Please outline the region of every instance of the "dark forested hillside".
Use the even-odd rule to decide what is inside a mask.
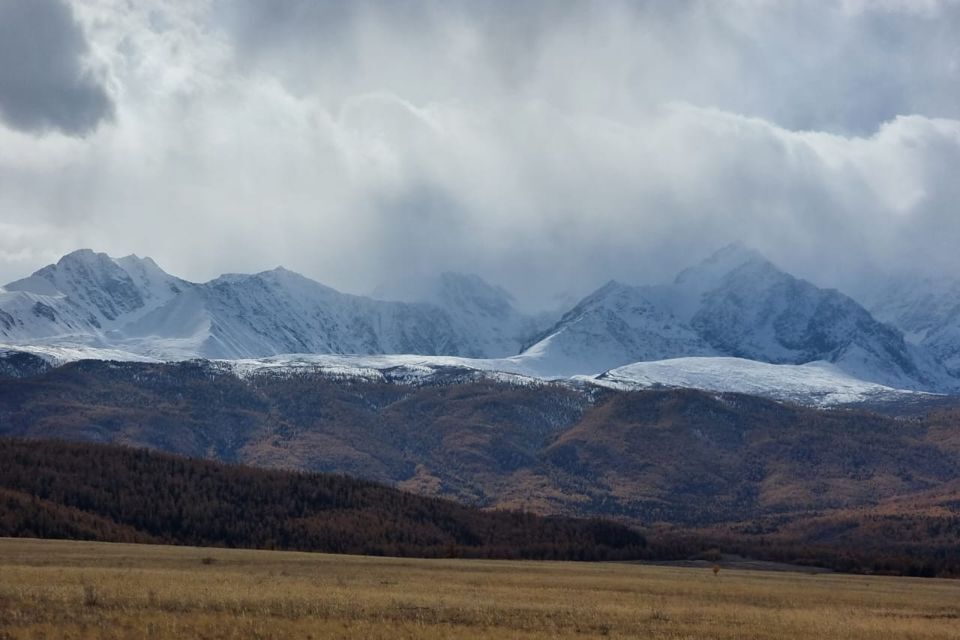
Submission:
[[[591,560],[640,558],[646,544],[642,535],[624,526],[598,520],[580,520],[501,511],[484,512],[441,499],[427,498],[344,476],[255,469],[114,446],[0,439],[0,535],[316,551],[363,554],[436,557],[449,556]]]

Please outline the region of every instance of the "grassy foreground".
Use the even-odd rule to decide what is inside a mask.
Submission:
[[[717,576],[707,569],[631,565],[462,560],[421,560],[101,543],[0,539],[0,640],[27,638],[492,638],[843,638],[957,638],[960,634],[960,581],[722,570]]]

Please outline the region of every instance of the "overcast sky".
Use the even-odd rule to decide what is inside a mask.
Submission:
[[[0,0],[0,283],[20,277],[76,248],[151,256],[171,273],[201,281],[229,271],[257,271],[280,264],[343,290],[363,293],[386,281],[450,270],[475,272],[539,303],[563,292],[580,293],[611,278],[637,283],[659,281],[722,245],[740,239],[788,269],[823,285],[846,287],[870,272],[911,268],[960,274],[960,3],[951,0],[511,1],[143,0]]]

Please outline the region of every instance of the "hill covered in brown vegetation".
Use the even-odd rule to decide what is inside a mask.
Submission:
[[[646,542],[641,533],[613,522],[537,516],[527,513],[477,510],[451,501],[420,496],[345,476],[256,469],[109,445],[0,439],[0,536],[58,538],[314,551],[374,555],[437,557],[477,557],[592,560],[643,558]]]
[[[943,567],[956,562],[960,508],[955,489],[960,477],[960,413],[948,399],[936,399],[928,409],[912,404],[902,417],[890,406],[882,414],[859,409],[815,410],[752,397],[667,389],[628,393],[550,384],[530,386],[480,381],[415,386],[333,378],[316,374],[235,376],[208,363],[148,364],[90,362],[68,364],[36,376],[0,381],[0,435],[117,443],[260,467],[341,473],[487,509],[513,509],[545,514],[614,518],[632,524],[767,549],[786,544],[795,560],[798,546],[818,550],[814,555],[840,567],[836,550],[870,550],[870,559],[856,559],[857,567],[884,569],[872,559],[895,554],[898,571],[933,553]]]

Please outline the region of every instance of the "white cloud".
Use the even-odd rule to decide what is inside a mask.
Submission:
[[[403,3],[332,4],[279,0],[266,14],[259,3],[124,2],[83,0],[75,8],[116,105],[115,120],[80,140],[54,134],[38,137],[0,127],[0,221],[5,229],[32,229],[0,245],[0,276],[9,281],[49,260],[49,254],[86,246],[119,254],[150,254],[173,273],[197,279],[282,265],[354,292],[369,289],[400,271],[474,270],[525,295],[546,298],[563,289],[583,291],[610,276],[636,282],[662,279],[719,245],[742,238],[786,266],[823,284],[845,285],[873,267],[915,265],[919,254],[936,269],[959,269],[956,167],[960,158],[960,99],[956,44],[945,33],[960,20],[955,3],[926,3],[924,11],[898,15],[857,3],[742,2],[628,3]]]

